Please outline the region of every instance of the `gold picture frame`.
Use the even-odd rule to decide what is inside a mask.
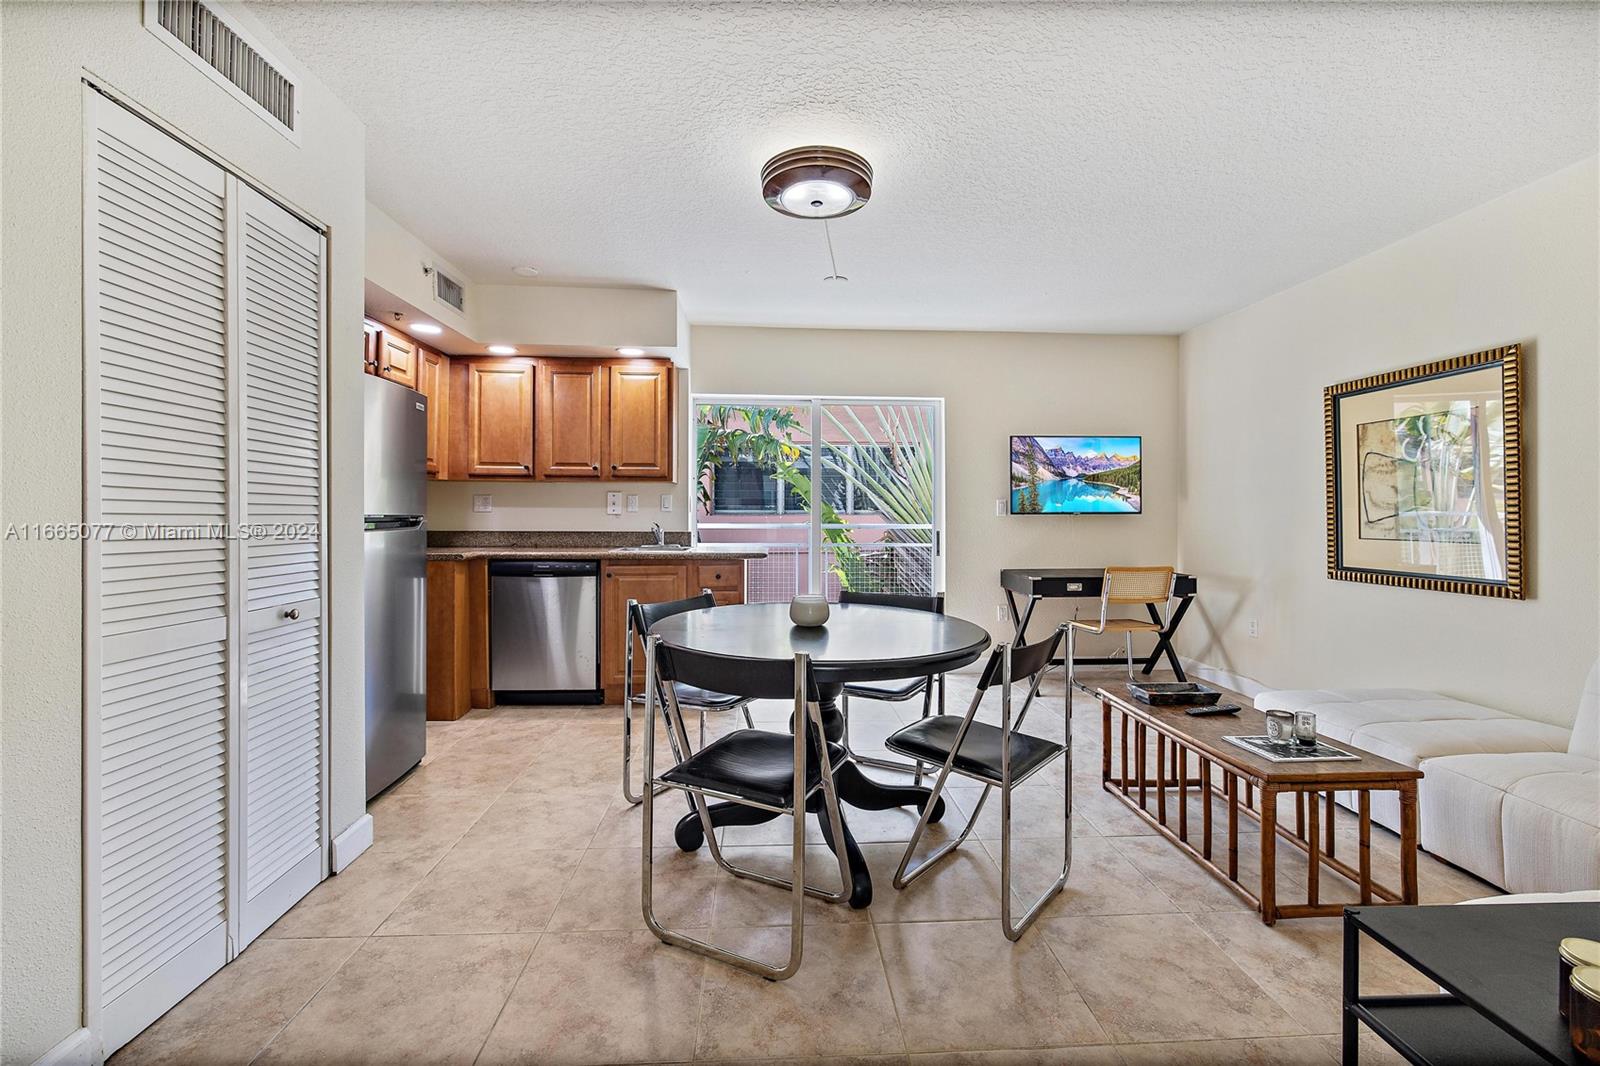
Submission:
[[[1327,573],[1331,579],[1513,599],[1527,598],[1527,571],[1524,548],[1523,352],[1514,344],[1340,383],[1324,389]]]

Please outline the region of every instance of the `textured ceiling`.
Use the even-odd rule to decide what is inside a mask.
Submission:
[[[801,3],[530,3],[256,3],[254,13],[367,122],[369,198],[479,281],[508,282],[513,264],[537,264],[543,280],[673,287],[692,323],[1174,332],[1255,301],[1596,152],[1598,8],[1590,4],[1156,5]],[[862,151],[878,171],[872,204],[831,227],[844,284],[821,281],[829,269],[821,224],[779,217],[759,199],[758,167],[778,149],[822,141]]]

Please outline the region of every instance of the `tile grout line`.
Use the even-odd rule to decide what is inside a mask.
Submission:
[[[360,951],[371,937],[358,938],[360,942],[340,964],[332,970],[305,1001],[256,1051],[248,1061],[247,1065],[254,1062],[264,1054],[273,1042],[285,1032],[289,1027]],[[346,939],[329,937],[315,939]]]
[[[541,932],[535,935],[529,953],[516,977],[508,986],[506,996],[494,1019],[486,1030],[479,1048],[473,1059],[474,1066],[481,1057],[495,1029],[498,1025],[511,998],[531,963],[532,959],[545,934]]]
[[[879,957],[880,966],[894,1011],[903,1054],[909,1057],[910,1053],[906,1035],[906,1028],[898,1004],[893,983],[888,974],[886,961],[879,934],[878,923],[869,915],[868,927],[871,929],[875,948]]]

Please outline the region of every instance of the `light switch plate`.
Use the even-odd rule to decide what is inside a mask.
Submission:
[[[493,511],[493,498],[491,494],[474,494],[472,498],[472,508],[473,512],[486,513]]]
[[[626,510],[630,513],[636,513],[639,509],[639,496],[636,494],[628,494],[626,497]]]
[[[618,492],[608,492],[606,510],[608,515],[620,515],[622,512],[622,493]]]
[[[1005,509],[1004,501],[1000,499],[995,499],[995,516],[1004,516],[1006,512]]]
[[[673,509],[673,495],[664,492],[660,497],[660,510],[664,512],[671,512]]]

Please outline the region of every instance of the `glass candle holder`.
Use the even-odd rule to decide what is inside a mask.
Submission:
[[[1571,990],[1570,979],[1573,970],[1580,967],[1600,967],[1600,942],[1583,938],[1569,937],[1561,940],[1558,946],[1558,1007],[1560,1018],[1568,1019]]]
[[[1568,1020],[1569,1036],[1574,1050],[1587,1061],[1600,1063],[1600,967],[1578,967],[1573,970],[1569,979],[1570,997]]]
[[[1308,746],[1314,745],[1317,741],[1316,716],[1314,712],[1308,711],[1295,711],[1293,718],[1293,736],[1296,743]]]

